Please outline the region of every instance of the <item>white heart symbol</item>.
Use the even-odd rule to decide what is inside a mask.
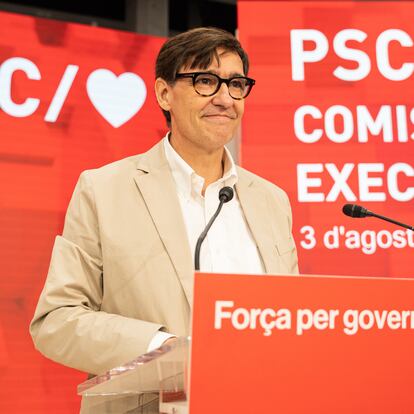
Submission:
[[[108,121],[114,128],[118,128],[129,120],[140,110],[146,99],[147,91],[144,81],[136,73],[126,72],[117,77],[114,73],[106,69],[97,69],[90,74],[87,81],[87,91],[89,98],[96,109],[106,121]]]

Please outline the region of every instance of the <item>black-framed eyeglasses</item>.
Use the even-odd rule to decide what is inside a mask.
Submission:
[[[237,76],[226,79],[222,78],[215,74],[207,72],[192,72],[190,73],[180,73],[176,74],[176,79],[181,78],[191,78],[195,90],[199,95],[207,97],[216,94],[224,82],[227,85],[229,94],[233,99],[238,100],[245,98],[248,96],[256,80],[247,77]]]

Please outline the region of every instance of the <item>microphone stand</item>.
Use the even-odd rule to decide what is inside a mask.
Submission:
[[[195,249],[195,270],[198,271],[200,270],[200,252],[201,246],[210,228],[220,212],[224,203],[226,203],[232,199],[234,194],[233,188],[226,186],[221,189],[219,193],[219,199],[220,203],[216,211],[209,221],[207,225],[203,231],[200,235],[197,241]]]
[[[412,231],[414,231],[414,227],[397,221],[387,217],[374,213],[369,211],[367,215],[370,216],[378,218],[391,223],[408,229]]]
[[[200,270],[200,253],[201,245],[203,242],[210,228],[220,212],[223,205],[225,201],[221,199],[218,207],[215,213],[211,218],[203,232],[200,235],[197,241],[195,249],[195,270],[198,271]]]

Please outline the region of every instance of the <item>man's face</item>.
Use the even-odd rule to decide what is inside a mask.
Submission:
[[[221,148],[232,139],[240,123],[244,110],[244,100],[235,100],[229,94],[227,85],[223,83],[217,93],[212,96],[206,97],[199,95],[194,89],[191,78],[181,78],[176,81],[170,90],[169,101],[170,106],[172,139],[191,150],[202,151],[209,153],[216,151]],[[182,68],[178,73],[197,72],[212,72],[223,78],[230,78],[237,75],[244,76],[243,65],[241,59],[237,53],[230,52],[218,49],[220,64],[214,59],[207,69],[193,68],[195,69]]]

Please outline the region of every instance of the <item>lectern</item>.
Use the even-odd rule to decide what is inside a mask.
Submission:
[[[319,414],[406,414],[414,411],[414,279],[371,278],[361,277],[205,274],[195,273],[191,339],[181,337],[174,347],[165,346],[80,385],[79,390],[89,405],[91,414],[161,413],[176,414],[256,414],[260,413]]]

